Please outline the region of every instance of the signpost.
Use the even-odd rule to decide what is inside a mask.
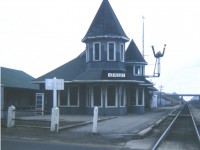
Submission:
[[[45,89],[48,90],[53,90],[53,107],[57,107],[57,90],[64,90],[64,79],[56,79],[55,77],[52,79],[46,79],[45,82]]]
[[[45,89],[48,90],[53,90],[53,105],[51,119],[51,131],[55,131],[55,129],[58,133],[59,125],[59,108],[57,106],[57,90],[64,90],[64,79],[56,79],[55,77],[52,79],[46,79],[45,82]]]

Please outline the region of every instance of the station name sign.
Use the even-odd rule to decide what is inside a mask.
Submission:
[[[64,90],[64,79],[58,79],[55,78],[51,79],[45,79],[45,89],[48,90],[55,90],[53,89],[60,90]]]
[[[107,74],[109,78],[114,78],[112,77],[117,78],[125,78],[126,77],[125,73],[109,73]]]

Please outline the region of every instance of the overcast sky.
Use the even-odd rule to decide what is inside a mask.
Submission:
[[[102,1],[103,0],[0,0],[0,66],[21,70],[31,75],[36,78],[58,67],[76,57],[85,50],[85,44],[81,42],[87,31]],[[153,75],[153,65],[155,61],[150,45],[154,45],[156,51],[162,51],[164,44],[167,44],[165,56],[161,59],[161,77],[158,79],[151,79],[159,90],[159,85],[163,85],[163,92],[190,93],[200,93],[200,16],[200,4],[198,0],[109,0],[109,1],[117,16],[125,32],[129,38],[134,40],[140,50],[142,50],[142,16],[144,16],[145,52],[145,58],[149,64],[146,69],[146,75]],[[129,43],[125,44],[127,48]]]

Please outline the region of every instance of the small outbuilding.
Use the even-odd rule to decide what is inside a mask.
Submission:
[[[18,110],[21,109],[33,109],[35,106],[35,93],[38,92],[40,86],[32,84],[30,82],[35,79],[36,78],[34,78],[28,74],[22,71],[8,68],[2,67],[0,67],[1,87],[1,110],[6,109],[11,105],[14,105]]]

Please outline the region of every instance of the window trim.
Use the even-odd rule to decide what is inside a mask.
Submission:
[[[116,43],[114,42],[108,42],[107,45],[107,61],[116,61]],[[114,55],[113,53],[114,57],[113,60],[111,60],[109,59],[110,53],[109,44],[114,44],[114,53],[113,51]]]
[[[101,42],[94,42],[93,45],[93,61],[101,61]],[[95,48],[95,44],[99,44],[99,59],[95,59],[95,55],[96,51]]]

